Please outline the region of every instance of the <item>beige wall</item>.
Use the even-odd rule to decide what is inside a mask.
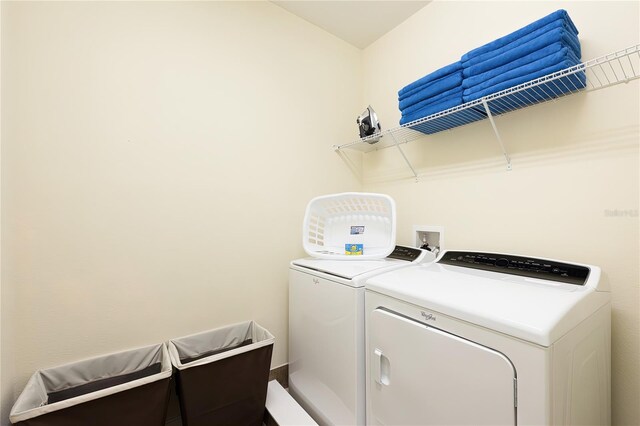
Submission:
[[[361,51],[267,2],[139,2],[3,3],[2,28],[2,304],[3,422],[11,403],[33,370],[98,354],[143,345],[246,319],[254,319],[277,336],[272,366],[287,362],[287,262],[302,255],[300,229],[306,201],[320,194],[359,189],[361,185],[330,148],[334,142],[355,137],[355,116],[361,109]]]
[[[10,377],[5,370],[9,369],[11,365],[8,361],[8,356],[4,357],[5,340],[8,336],[7,326],[9,322],[5,316],[8,311],[5,307],[5,297],[3,297],[6,293],[3,288],[2,271],[2,244],[0,244],[0,425],[4,420],[3,415],[4,407],[8,407],[11,403],[12,399],[8,393],[3,391],[8,386],[10,386]],[[2,140],[2,104],[1,100],[2,96],[2,56],[0,52],[0,148]],[[1,163],[1,147],[0,150],[0,212],[2,212],[1,191],[2,172]],[[0,19],[0,45],[1,47],[2,39],[2,19]],[[0,18],[2,17],[3,2],[0,2]],[[1,240],[2,228],[0,225],[0,242]],[[0,219],[2,214],[0,213]]]
[[[617,425],[640,425],[638,398],[640,393],[639,284],[639,161],[638,152],[640,109],[639,81],[628,84],[572,97],[496,118],[497,124],[507,148],[513,157],[513,171],[507,172],[498,145],[487,120],[407,144],[408,156],[424,175],[417,184],[413,179],[397,179],[409,175],[397,152],[389,150],[364,155],[365,190],[389,193],[397,201],[399,214],[398,229],[399,242],[413,243],[412,225],[444,225],[447,247],[511,252],[551,257],[599,265],[612,286],[613,322],[613,423]],[[402,86],[441,66],[457,60],[464,52],[507,33],[561,7],[567,9],[580,31],[585,60],[639,43],[639,3],[587,2],[558,3],[548,2],[435,2],[426,7],[364,51],[365,99],[375,107],[384,126],[394,127],[400,118],[395,92]],[[634,217],[607,216],[607,210],[629,211]]]

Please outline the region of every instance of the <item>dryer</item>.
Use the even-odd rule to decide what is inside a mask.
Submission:
[[[598,267],[525,256],[476,252],[448,251],[430,265],[416,265],[373,277],[366,282],[367,378],[367,423],[374,425],[560,425],[610,424],[610,294]]]
[[[367,278],[424,261],[432,261],[436,258],[431,252],[407,247],[397,246],[387,258],[371,260],[336,260],[308,258],[291,261],[289,277],[289,391],[302,407],[321,425],[365,425],[365,344],[364,321],[364,283]]]

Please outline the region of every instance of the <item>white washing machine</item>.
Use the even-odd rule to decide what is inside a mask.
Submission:
[[[378,425],[610,425],[610,294],[597,267],[522,256],[489,253],[449,251],[429,265],[416,265],[373,277],[366,282],[367,378],[367,424]]]
[[[310,258],[295,260],[290,264],[289,285],[289,391],[302,407],[321,425],[365,425],[365,344],[364,321],[364,281],[377,274],[408,266],[419,262],[435,260],[432,253],[419,249],[398,246],[387,258],[375,260],[333,260]]]

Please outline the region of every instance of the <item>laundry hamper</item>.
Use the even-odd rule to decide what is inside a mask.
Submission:
[[[12,409],[10,415],[11,424],[18,426],[105,426],[125,425],[148,426],[164,426],[165,420],[172,369],[166,346],[162,343],[152,346],[101,356],[53,368],[37,371],[30,379]]]
[[[247,321],[193,335],[171,340],[168,344],[172,364],[177,370],[176,381],[183,426],[208,426],[225,425],[261,426],[263,421],[268,381],[274,338],[268,331],[252,321]]]
[[[396,233],[396,208],[394,200],[390,196],[383,194],[349,192],[316,197],[308,203],[303,222],[303,249],[312,257],[339,260],[361,260],[383,258],[389,255],[395,247]]]

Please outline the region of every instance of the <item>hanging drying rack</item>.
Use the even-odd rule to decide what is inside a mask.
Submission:
[[[511,161],[494,120],[494,116],[505,114],[529,106],[560,98],[571,94],[593,91],[624,83],[640,78],[640,44],[584,62],[572,67],[515,86],[498,92],[428,116],[394,128],[384,130],[380,133],[340,145],[333,145],[335,151],[342,154],[341,150],[348,149],[369,152],[392,147],[396,147],[417,180],[418,174],[402,149],[402,145],[425,136],[486,119],[490,122],[505,159],[507,170],[511,170]]]

